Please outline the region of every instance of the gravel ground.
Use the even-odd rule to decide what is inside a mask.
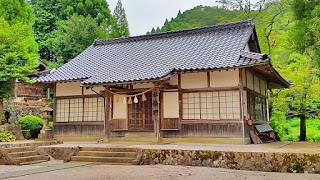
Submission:
[[[204,180],[208,179],[231,180],[237,179],[238,180],[311,180],[320,179],[320,175],[316,174],[301,174],[283,173],[263,172],[245,171],[233,170],[217,168],[201,167],[179,166],[158,165],[150,166],[134,166],[128,165],[128,166],[96,164],[90,164],[84,166],[47,172],[22,176],[14,178],[9,178],[12,180],[55,180],[59,179],[72,180],[104,180],[111,179],[132,180],[136,179],[143,180],[161,180],[165,179],[170,180],[172,179],[177,180]]]

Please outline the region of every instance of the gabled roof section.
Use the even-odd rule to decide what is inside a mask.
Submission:
[[[267,56],[259,53],[247,52],[244,49],[251,36],[255,34],[254,25],[248,20],[239,22],[186,30],[156,34],[106,40],[97,40],[88,48],[68,63],[56,70],[55,72],[44,77],[37,78],[35,82],[48,83],[70,81],[81,80],[81,85],[113,84],[117,83],[132,82],[163,79],[175,72],[180,71],[205,70],[226,69],[231,68],[251,66],[267,63],[269,60]]]

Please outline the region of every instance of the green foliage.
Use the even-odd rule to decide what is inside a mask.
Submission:
[[[43,126],[43,120],[40,118],[41,117],[28,115],[21,118],[20,117],[19,123],[20,123],[23,130],[30,130],[31,136],[34,138],[36,138],[40,132],[40,131]]]
[[[73,58],[81,52],[87,47],[92,44],[93,40],[97,38],[104,38],[105,35],[102,29],[98,27],[94,20],[90,17],[86,17],[74,15],[69,20],[65,21],[60,21],[58,24],[58,29],[54,33],[54,38],[50,39],[52,43],[52,48],[56,55],[58,60],[62,60],[63,63],[66,63],[68,60]],[[81,31],[78,30],[81,29]]]
[[[14,88],[15,80],[16,79],[27,82],[30,82],[29,78],[25,76],[31,74],[34,72],[34,69],[37,65],[38,53],[37,55],[38,48],[34,38],[32,27],[34,17],[32,13],[32,9],[26,1],[15,0],[9,1],[1,0],[0,3],[0,72],[0,100],[7,98],[11,96],[12,89]]]
[[[34,29],[40,49],[39,53],[41,58],[51,61],[55,61],[56,49],[52,49],[51,45],[54,31],[56,31],[59,25],[63,21],[71,19],[74,14],[81,16],[87,17],[91,17],[95,21],[96,25],[102,28],[105,32],[105,33],[110,35],[110,37],[118,37],[115,28],[115,21],[112,15],[111,15],[108,3],[104,0],[79,0],[75,1],[69,0],[31,0],[30,3],[34,9],[36,16],[35,24]],[[79,29],[74,29],[79,32],[82,32],[81,26],[80,25],[72,28],[81,28]],[[62,59],[70,60],[67,57],[62,57]],[[58,64],[53,66],[60,66],[59,62]],[[60,55],[58,51],[58,57]]]
[[[11,132],[3,131],[1,132],[0,133],[0,142],[12,142],[16,140],[15,134],[14,136]]]
[[[213,25],[221,23],[229,22],[231,21],[238,16],[241,12],[240,12],[236,10],[227,10],[223,8],[204,6],[198,6],[190,10],[188,10],[182,13],[179,11],[176,17],[170,20],[171,21],[166,20],[163,27],[155,29],[154,28],[151,30],[151,34],[162,32],[179,30],[199,27]],[[147,33],[150,34],[150,32]]]
[[[85,17],[74,14],[69,20],[63,21],[59,21],[57,24],[57,30],[54,31],[51,38],[48,41],[49,48],[54,52],[59,64],[63,64],[67,62],[76,56],[92,44],[95,39],[100,39],[109,37],[104,29],[97,25],[94,19],[89,16]]]
[[[52,121],[49,122],[49,127],[50,127],[52,131],[54,127],[54,126]]]
[[[128,37],[129,35],[129,30],[127,18],[125,12],[125,11],[122,5],[121,0],[118,0],[118,2],[114,10],[114,12],[113,16],[115,19],[115,36],[118,37]]]
[[[24,138],[28,140],[29,139],[31,139],[31,135],[30,131],[23,131],[23,134]]]
[[[27,2],[28,1],[20,0],[9,0],[11,1],[5,0],[0,0],[0,17],[4,18],[10,25],[18,23],[27,24],[33,23],[34,19],[34,15],[30,6]]]
[[[294,118],[290,118],[286,119],[284,115],[284,113],[282,113],[278,111],[279,112],[274,112],[272,117],[271,120],[271,125],[274,130],[275,130],[282,141],[299,141],[300,131],[300,119],[296,117]],[[307,141],[312,141],[312,142],[316,141],[320,141],[320,119],[312,119],[312,118],[306,120],[307,136]]]

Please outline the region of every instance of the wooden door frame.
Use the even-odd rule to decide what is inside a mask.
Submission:
[[[127,102],[127,119],[128,119],[127,123],[128,131],[135,132],[153,132],[154,130],[155,129],[150,130],[146,129],[146,124],[145,126],[146,118],[146,114],[145,103],[141,101],[138,102],[142,103],[141,102],[143,103],[142,108],[142,129],[140,130],[135,130],[137,129],[134,130],[130,128],[130,105],[134,105],[134,101],[133,103],[132,101],[133,104],[128,104]],[[146,100],[151,102],[151,109],[152,107],[152,91],[151,93],[151,97],[147,98],[148,99]],[[154,123],[152,117],[152,109],[150,112],[151,122],[153,122],[154,125]]]

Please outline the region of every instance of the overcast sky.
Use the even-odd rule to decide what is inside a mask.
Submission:
[[[184,11],[192,8],[199,5],[204,5],[211,6],[218,5],[214,2],[217,0],[122,0],[122,3],[125,9],[127,17],[129,23],[130,35],[144,35],[148,31],[157,26],[161,27],[164,24],[166,17],[169,21],[172,17],[176,17],[179,10]],[[109,4],[112,11],[113,12],[115,6],[118,0],[106,0]]]

